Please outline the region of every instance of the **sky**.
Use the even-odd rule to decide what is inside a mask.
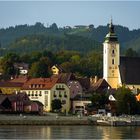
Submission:
[[[37,22],[42,22],[45,26],[49,26],[53,23],[57,23],[58,27],[70,26],[72,27],[76,25],[86,25],[93,24],[96,28],[100,25],[106,25],[110,22],[111,16],[115,25],[120,25],[128,27],[131,30],[140,28],[140,1],[83,1],[85,0],[77,1],[61,1],[55,0],[57,1],[0,1],[0,28],[6,28],[10,26],[13,26],[23,24],[33,25]]]

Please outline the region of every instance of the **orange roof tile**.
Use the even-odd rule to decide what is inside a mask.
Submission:
[[[136,94],[136,97],[137,101],[140,101],[140,92],[137,96]]]
[[[23,90],[27,90],[36,89],[36,90],[39,89],[41,90],[46,89],[51,89],[57,82],[58,78],[33,78],[31,79],[30,79],[26,82],[25,83],[22,88]]]
[[[30,78],[26,76],[20,76],[18,77],[17,77],[9,81],[10,82],[23,83],[24,83]]]

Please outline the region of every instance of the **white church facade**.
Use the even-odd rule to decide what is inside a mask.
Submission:
[[[103,44],[103,79],[105,79],[112,88],[117,88],[123,85],[125,85],[131,89],[135,88],[139,88],[140,90],[140,58],[138,57],[124,57],[120,56],[120,46],[117,35],[116,34],[114,30],[114,26],[111,20],[111,22],[109,25],[109,33],[106,35],[105,40]]]

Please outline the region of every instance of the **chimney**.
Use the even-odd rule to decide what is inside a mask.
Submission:
[[[98,79],[97,75],[96,77],[95,75],[94,82],[95,83],[96,83]]]
[[[16,89],[15,94],[18,94],[18,91]]]

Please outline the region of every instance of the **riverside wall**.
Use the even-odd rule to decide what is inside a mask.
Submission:
[[[0,125],[92,125],[109,126],[140,126],[140,117],[134,119],[134,118],[125,117],[125,118],[116,117],[112,117],[106,118],[107,117],[98,118],[86,116],[81,116],[83,117],[77,116],[60,116],[56,115],[50,116],[44,115],[46,116],[28,115],[1,115],[0,113]]]
[[[96,121],[89,120],[88,117],[69,116],[32,116],[26,115],[28,116],[22,115],[0,115],[0,125],[95,125],[96,123]]]

